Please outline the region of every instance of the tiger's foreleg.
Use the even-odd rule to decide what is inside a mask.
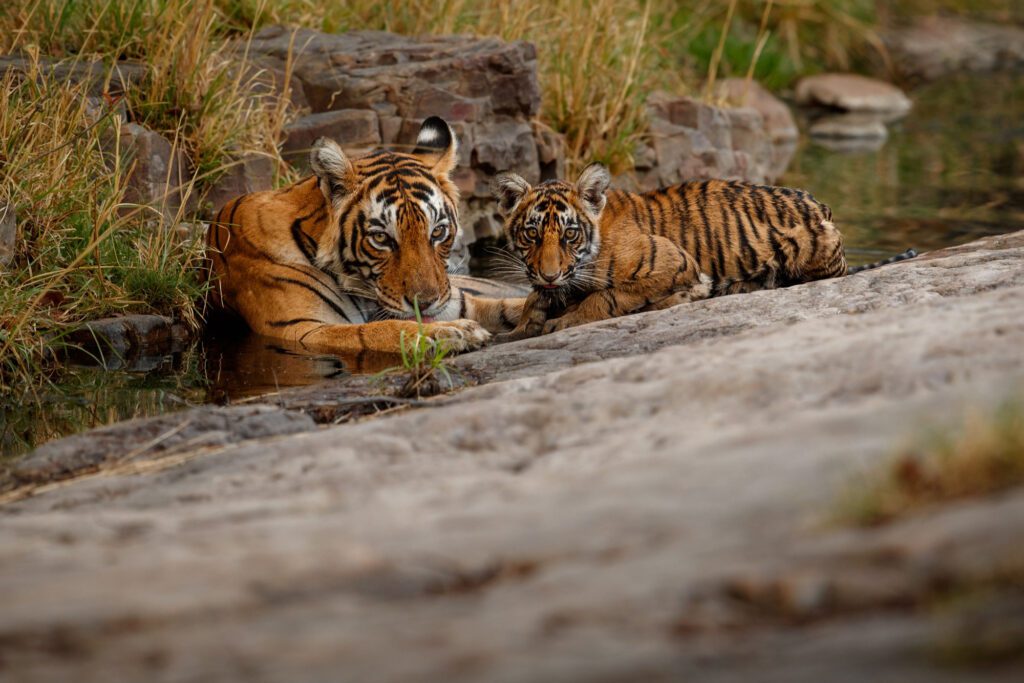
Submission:
[[[524,339],[541,334],[547,321],[552,302],[550,297],[534,289],[525,299],[520,311],[517,324],[512,331],[496,335],[495,341],[500,343]]]
[[[404,347],[411,347],[420,334],[443,343],[450,351],[459,352],[480,348],[489,340],[490,334],[474,321],[462,319],[451,321],[419,324],[414,321],[398,320],[388,320],[357,324],[334,324],[310,321],[298,323],[290,328],[288,336],[311,351],[331,353],[350,353],[364,351],[398,353]]]
[[[544,325],[543,334],[578,325],[647,310],[655,310],[708,297],[711,292],[711,279],[701,272],[697,263],[690,255],[667,239],[655,236],[646,245],[646,249],[638,249],[635,254],[633,276],[622,280],[612,276],[612,286],[589,294],[576,308],[555,319],[550,320]],[[628,259],[618,261],[628,263]]]
[[[463,292],[463,317],[477,322],[487,331],[495,334],[508,331],[516,327],[520,320],[528,298],[505,298],[497,299],[482,297]]]

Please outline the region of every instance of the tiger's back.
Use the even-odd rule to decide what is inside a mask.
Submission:
[[[830,209],[807,192],[790,188],[762,186],[732,181],[709,180],[691,182],[643,193],[609,190],[606,210],[628,218],[647,232],[667,238],[694,258],[701,270],[712,278],[715,293],[730,293],[776,287],[845,275],[847,271],[842,235],[833,223]]]

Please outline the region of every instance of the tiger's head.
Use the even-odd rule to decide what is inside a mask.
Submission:
[[[415,302],[424,318],[433,318],[443,311],[452,298],[446,264],[459,227],[457,210],[458,190],[449,176],[457,164],[457,140],[449,124],[437,117],[430,117],[422,124],[413,153],[380,151],[355,159],[348,158],[333,140],[318,138],[311,151],[310,164],[330,208],[330,223],[317,255],[317,265],[338,275],[342,288],[376,300],[384,317],[413,318]]]
[[[587,267],[597,255],[600,245],[599,220],[606,203],[605,194],[610,182],[609,173],[603,165],[595,163],[585,167],[575,184],[564,181],[546,181],[534,188],[523,177],[511,172],[504,172],[495,177],[492,189],[502,214],[509,243],[529,281],[536,289],[557,290],[587,284]]]

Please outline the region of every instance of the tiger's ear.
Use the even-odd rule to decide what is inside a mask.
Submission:
[[[514,172],[504,170],[493,179],[491,188],[492,194],[498,202],[499,210],[503,217],[509,216],[523,198],[532,188],[526,180]]]
[[[458,145],[456,136],[448,123],[439,117],[431,116],[424,121],[418,134],[413,154],[421,157],[437,176],[448,177],[458,164]]]
[[[599,216],[605,205],[606,201],[605,193],[610,185],[610,175],[607,168],[602,164],[593,162],[582,171],[577,181],[576,188],[586,208],[595,217]]]
[[[350,161],[336,142],[324,137],[317,139],[311,149],[310,158],[310,164],[311,168],[319,180],[319,186],[325,197],[333,206],[338,206],[342,198],[351,191],[354,177],[354,170]]]

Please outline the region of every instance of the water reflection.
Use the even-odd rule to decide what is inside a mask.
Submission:
[[[325,380],[341,378],[349,374],[374,374],[401,364],[401,358],[394,354],[363,352],[356,354],[327,355],[311,353],[296,343],[249,334],[233,334],[221,332],[207,338],[203,344],[203,375],[206,382],[207,400],[220,404],[269,393],[283,388],[309,385]]]
[[[75,359],[60,383],[33,396],[0,398],[0,460],[21,454],[48,440],[117,421],[166,413],[205,403],[226,404],[288,388],[342,378],[350,374],[372,374],[401,364],[400,357],[392,354],[370,353],[334,355],[312,354],[294,343],[236,331],[218,330],[190,347],[173,349],[164,354],[121,358],[113,356],[105,358],[106,366],[99,366],[86,357]]]
[[[906,118],[888,124],[889,138],[879,148],[840,153],[823,145],[821,141],[804,137],[781,183],[805,188],[830,206],[845,236],[851,263],[863,262],[913,246],[921,251],[956,245],[981,237],[1024,228],[1024,77],[1017,73],[951,77],[910,92],[915,105]],[[806,119],[800,122],[805,130],[812,122]]]

